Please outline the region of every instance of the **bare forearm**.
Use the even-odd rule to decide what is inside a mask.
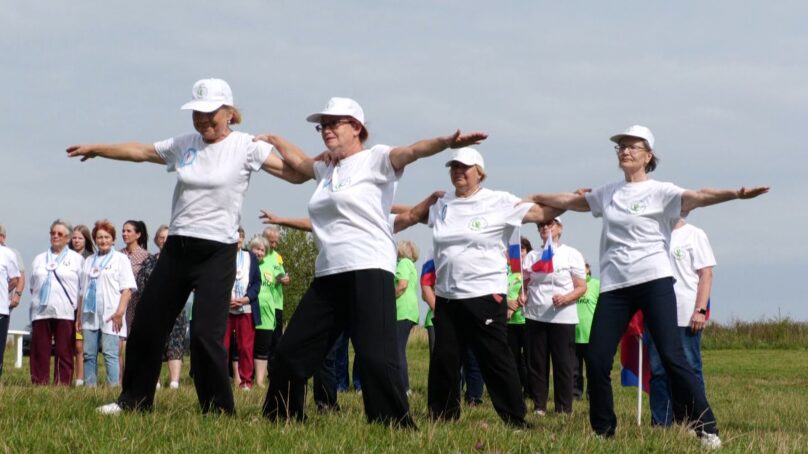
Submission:
[[[295,229],[309,232],[312,231],[312,224],[310,218],[277,218],[275,223],[279,225]]]
[[[711,290],[713,277],[712,268],[705,268],[698,271],[699,277],[697,288],[695,306],[696,311],[707,308]]]
[[[26,281],[24,272],[20,272],[20,275],[15,286],[13,286],[17,292],[22,293],[24,289]],[[10,288],[12,287],[11,285]]]
[[[427,304],[434,313],[435,307],[435,297],[434,288],[430,286],[422,286],[422,298]]]
[[[422,140],[408,146],[394,148],[390,153],[390,159],[395,169],[402,169],[407,165],[419,159],[431,156],[440,152],[450,147],[452,143],[452,136],[444,136],[435,138]]]
[[[555,208],[561,210],[568,210],[582,212],[590,211],[590,208],[586,199],[583,195],[569,192],[571,193],[555,193],[535,194],[528,197],[527,199],[535,203]]]
[[[286,164],[296,171],[310,178],[314,178],[314,169],[313,171],[314,160],[308,156],[297,146],[280,136],[273,134],[269,134],[259,137],[266,137],[266,141],[273,145],[278,151]]]
[[[682,213],[686,214],[690,211],[696,208],[704,207],[737,199],[750,199],[769,192],[769,187],[754,187],[750,188],[742,187],[739,189],[714,189],[708,188],[697,190],[688,190],[683,193],[682,198]]]
[[[68,156],[81,156],[85,159],[96,157],[100,157],[114,160],[134,162],[150,162],[164,165],[164,161],[160,158],[152,144],[137,143],[133,142],[132,143],[110,144],[98,144],[71,146],[68,150]]]

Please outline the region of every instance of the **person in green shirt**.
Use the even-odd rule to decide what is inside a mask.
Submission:
[[[508,271],[508,292],[507,296],[508,310],[507,314],[508,316],[507,328],[508,332],[508,342],[514,357],[518,370],[523,394],[527,395],[527,371],[525,359],[526,355],[525,319],[522,308],[525,302],[525,297],[522,291],[522,277],[520,273],[512,273],[510,269]],[[532,251],[532,246],[529,240],[525,237],[521,237],[520,241],[521,257],[524,257],[528,252]]]
[[[276,251],[280,238],[280,233],[277,228],[272,226],[266,228],[262,234],[268,245],[267,251],[265,259],[268,263],[272,270],[273,281],[270,285],[270,289],[272,296],[273,307],[275,312],[275,327],[273,331],[273,335],[268,357],[271,357],[283,333],[283,286],[289,285],[291,281],[283,266],[283,257]]]
[[[418,260],[419,252],[417,246],[411,241],[407,240],[397,241],[397,265],[394,279],[395,287],[397,320],[396,324],[397,330],[400,362],[404,386],[408,394],[410,391],[406,353],[406,346],[412,327],[418,324],[419,318],[418,298],[417,294],[418,282],[418,275],[414,262]]]
[[[574,375],[574,384],[573,395],[576,400],[580,400],[584,392],[584,375],[583,371],[585,358],[588,345],[591,326],[600,291],[600,280],[591,277],[591,269],[589,263],[585,264],[587,289],[585,293],[577,302],[577,310],[579,321],[575,330],[577,364]],[[587,388],[587,399],[590,391]]]
[[[258,262],[261,281],[258,297],[259,304],[260,322],[255,327],[254,354],[255,385],[264,388],[266,384],[268,358],[276,323],[272,289],[275,279],[273,263],[266,259],[266,255],[269,245],[263,236],[257,235],[250,240],[248,246],[251,252],[258,258]]]

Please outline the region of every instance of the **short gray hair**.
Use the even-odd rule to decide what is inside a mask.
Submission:
[[[68,222],[60,218],[53,221],[53,222],[50,227],[51,231],[55,226],[60,225],[66,228],[68,232],[68,235],[73,232],[73,230],[72,225]]]
[[[268,251],[270,248],[269,242],[262,235],[256,234],[250,240],[247,247],[251,250],[254,246],[261,245]]]

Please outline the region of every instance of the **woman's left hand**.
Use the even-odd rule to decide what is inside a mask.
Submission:
[[[691,318],[690,326],[692,331],[695,333],[702,331],[706,325],[706,315],[698,312],[694,312]]]
[[[557,308],[560,307],[567,305],[566,298],[561,294],[555,294],[552,299],[553,303],[553,306]]]
[[[474,132],[466,134],[461,134],[461,132],[458,128],[452,135],[445,137],[447,148],[455,149],[477,144],[488,138],[488,133],[478,132]]]

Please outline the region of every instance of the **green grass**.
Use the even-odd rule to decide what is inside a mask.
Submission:
[[[735,321],[725,325],[711,323],[705,330],[703,340],[703,349],[808,349],[808,323],[792,321],[788,318],[778,318],[778,319],[749,322],[743,321]]]
[[[411,377],[414,394],[410,401],[419,431],[402,431],[365,423],[360,396],[352,392],[340,394],[342,413],[317,414],[310,402],[308,423],[269,423],[259,415],[264,392],[256,389],[251,392],[236,391],[238,416],[201,416],[191,382],[184,375],[180,391],[164,389],[158,392],[155,411],[149,414],[126,414],[111,418],[95,414],[94,407],[115,400],[117,390],[31,387],[27,368],[13,369],[13,351],[8,349],[0,397],[0,451],[9,452],[317,452],[598,452],[701,452],[700,444],[680,427],[667,430],[651,428],[646,402],[642,427],[635,426],[636,388],[614,388],[619,424],[617,436],[612,440],[599,439],[590,433],[587,402],[576,402],[574,415],[528,416],[537,428],[519,433],[501,424],[486,398],[482,407],[464,409],[460,422],[432,423],[426,419],[427,346],[422,330],[414,335],[409,346]],[[725,452],[808,452],[808,437],[805,430],[808,411],[808,353],[804,350],[712,350],[704,352],[705,372],[709,396],[721,428]],[[618,380],[616,363],[613,380]]]

